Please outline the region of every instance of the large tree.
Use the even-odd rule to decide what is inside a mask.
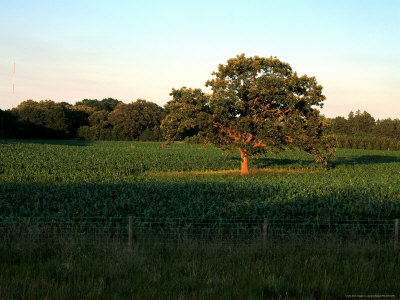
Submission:
[[[321,107],[325,97],[322,93],[322,86],[317,83],[315,77],[299,76],[291,68],[289,64],[282,62],[276,58],[247,57],[243,54],[228,60],[225,65],[219,65],[217,72],[213,72],[214,78],[206,82],[206,86],[211,88],[212,93],[208,95],[197,89],[195,90],[184,88],[172,92],[173,99],[168,103],[166,107],[169,114],[162,124],[164,135],[167,140],[173,140],[177,135],[186,130],[195,129],[203,136],[205,142],[214,145],[223,150],[239,150],[241,154],[241,175],[248,174],[248,157],[255,154],[266,152],[278,152],[286,149],[303,150],[315,155],[317,161],[326,163],[328,158],[333,155],[335,140],[333,136],[328,134],[329,121],[320,115],[317,108]]]

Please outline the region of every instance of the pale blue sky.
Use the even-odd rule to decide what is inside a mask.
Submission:
[[[112,97],[127,102],[142,98],[164,105],[170,98],[169,94],[172,88],[197,87],[205,89],[204,85],[218,65],[237,54],[275,56],[288,63],[300,74],[315,76],[324,89],[327,99],[322,112],[329,117],[348,114],[349,110],[366,110],[377,118],[400,118],[400,1],[375,0],[317,1],[94,1],[12,1],[0,0],[0,109],[7,109],[12,107],[12,72],[14,59],[16,63],[15,92],[15,105],[27,99],[49,99],[74,103],[85,98],[101,98]]]

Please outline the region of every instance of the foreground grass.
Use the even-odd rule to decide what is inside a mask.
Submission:
[[[88,240],[39,243],[33,242],[10,242],[0,247],[0,299],[193,299],[263,299],[267,298],[282,299],[322,299],[341,298],[347,295],[400,295],[398,276],[400,269],[400,254],[394,250],[392,245],[384,245],[362,240],[350,242],[344,244],[334,240],[322,240],[309,243],[281,241],[270,242],[264,251],[259,243],[224,244],[219,242],[202,243],[193,241],[165,244],[158,241],[136,243],[131,251],[125,244],[105,239],[95,244]]]

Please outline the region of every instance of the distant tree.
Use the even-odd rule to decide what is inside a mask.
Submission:
[[[346,118],[339,116],[331,120],[332,124],[332,130],[337,134],[348,134],[349,132],[348,123],[346,119]]]
[[[38,102],[31,100],[27,100],[18,105],[15,110],[19,120],[25,122],[26,126],[25,130],[27,137],[31,137],[35,138],[39,137],[46,138],[62,138],[71,137],[72,123],[69,117],[69,112],[67,107],[60,103],[57,103],[51,100],[43,100]]]
[[[356,132],[368,133],[372,133],[375,125],[375,120],[369,113],[365,111],[361,113],[361,112],[362,111],[358,110],[355,115],[353,120]]]
[[[331,119],[333,132],[338,135],[339,146],[345,148],[374,149],[389,150],[397,149],[400,142],[400,119],[384,119],[375,121],[371,114],[365,111],[357,110],[355,113],[351,111],[348,116],[347,120],[342,117],[338,117]]]
[[[173,99],[168,103],[169,115],[164,121],[162,127],[166,139],[172,140],[184,130],[199,129],[206,143],[212,144],[223,150],[229,150],[238,149],[241,154],[241,175],[248,174],[248,157],[257,153],[270,152],[277,152],[287,149],[302,149],[315,155],[317,161],[324,162],[333,155],[335,138],[328,134],[329,121],[320,117],[319,112],[315,107],[322,107],[322,103],[325,98],[322,94],[322,86],[318,85],[315,78],[304,75],[300,77],[295,73],[287,63],[282,62],[275,58],[246,57],[242,54],[227,61],[227,65],[219,65],[218,71],[213,73],[215,78],[206,82],[212,91],[212,95],[207,95],[198,90],[192,90],[184,88],[172,91]]]
[[[173,99],[168,102],[165,106],[166,116],[162,124],[163,135],[167,140],[172,141],[182,140],[188,137],[192,137],[200,133],[208,117],[209,111],[205,111],[205,107],[209,101],[209,95],[205,95],[200,89],[190,89],[184,87],[178,90],[174,89],[173,88],[170,94]]]
[[[100,110],[102,111],[97,111],[91,114],[88,119],[90,126],[95,126],[103,128],[107,127],[110,125],[108,121],[108,118],[109,112],[105,110]]]
[[[353,111],[349,111],[351,112],[348,115],[347,121],[347,125],[348,131],[347,129],[347,134],[351,135],[355,133],[356,133],[357,130],[356,125],[354,120],[355,116]]]
[[[347,125],[348,129],[346,134],[372,133],[374,129],[375,125],[375,119],[367,112],[366,111],[362,112],[359,110],[357,110],[356,113],[350,112],[348,116],[347,123]]]
[[[159,140],[161,136],[160,131],[160,124],[165,115],[163,108],[152,102],[140,99],[129,104],[119,104],[108,116],[108,121],[111,126],[113,126],[112,133],[113,131],[113,139],[122,140]]]
[[[112,127],[108,120],[108,116],[110,112],[105,110],[101,110],[99,111],[94,111],[88,118],[89,126],[83,126],[79,128],[78,133],[78,137],[87,140],[111,140],[111,131]]]
[[[378,136],[384,136],[397,139],[400,140],[400,120],[398,119],[382,119],[384,120],[380,120],[376,121],[376,125],[374,129],[374,134]]]

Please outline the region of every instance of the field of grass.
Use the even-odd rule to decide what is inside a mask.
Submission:
[[[321,220],[380,220],[393,219],[400,216],[400,152],[369,150],[338,150],[336,158],[328,169],[314,163],[313,157],[301,152],[285,152],[278,155],[272,154],[250,159],[251,176],[239,177],[240,158],[238,152],[223,156],[219,150],[198,145],[181,144],[163,145],[159,143],[49,141],[16,141],[2,140],[0,144],[0,217],[29,217],[55,216],[116,217],[132,215],[147,218],[198,218],[202,219],[231,218],[261,219],[266,217],[286,220],[301,219],[317,223]]]
[[[260,220],[264,218],[302,222],[313,227],[323,224],[332,225],[345,221],[360,226],[369,222],[386,222],[393,229],[393,219],[400,217],[400,152],[386,151],[340,149],[328,168],[315,164],[312,157],[303,152],[285,152],[278,155],[272,154],[250,159],[251,176],[240,177],[240,153],[221,154],[218,150],[197,145],[182,144],[164,145],[160,143],[0,140],[0,229],[10,221],[43,218],[48,221],[67,220],[71,217],[94,218],[123,218],[126,226],[127,216],[133,216],[144,222],[151,220],[176,220],[193,228],[195,222],[226,222],[237,225],[238,220]],[[2,240],[0,248],[0,298],[5,299],[232,299],[336,299],[351,295],[373,295],[400,296],[398,277],[400,269],[400,252],[393,249],[392,230],[388,240],[357,236],[352,239],[343,239],[334,235],[307,237],[301,235],[297,238],[268,236],[268,247],[263,248],[259,239],[229,242],[218,240],[181,239],[170,241],[161,239],[135,240],[133,250],[128,249],[125,235],[123,241],[107,238],[94,240],[89,231],[87,238],[68,235],[38,241],[32,226],[28,224],[28,232],[14,239]]]

